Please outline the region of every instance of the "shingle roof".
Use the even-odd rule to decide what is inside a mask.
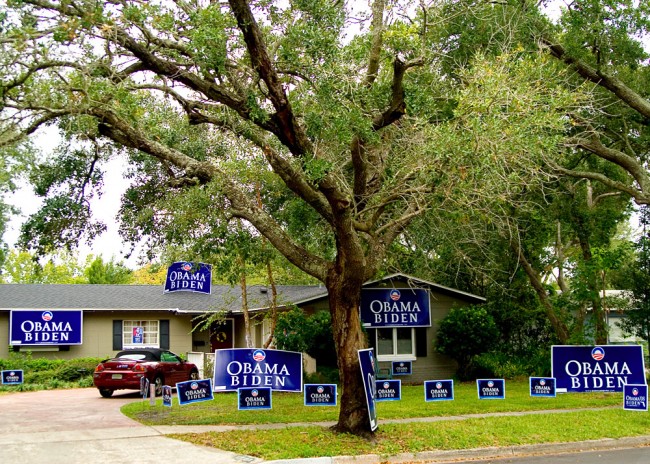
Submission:
[[[212,285],[212,294],[208,295],[184,291],[164,294],[162,285],[42,284],[0,284],[0,310],[25,309],[72,309],[95,310],[168,310],[183,313],[202,313],[208,310],[227,310],[233,312],[241,312],[241,292],[239,287]],[[389,286],[395,281],[406,282],[415,287],[428,287],[435,291],[453,296],[472,303],[480,303],[486,301],[482,297],[426,281],[404,274],[392,274],[381,279],[367,283],[365,287]],[[277,286],[278,296],[278,305],[307,303],[326,298],[327,290],[321,286]],[[248,293],[248,306],[251,311],[269,308],[271,300],[271,294],[263,286],[250,286]]]
[[[226,309],[234,312],[241,311],[241,293],[238,287],[212,285],[212,295],[188,292],[163,293],[163,285],[122,285],[80,284],[69,285],[59,284],[1,284],[0,289],[0,310],[23,309],[74,309],[97,310],[171,310],[182,312],[200,313],[207,310]],[[327,292],[324,287],[314,286],[278,286],[278,304],[296,303],[326,296]],[[248,292],[248,304],[251,311],[270,307],[270,292],[264,292],[265,287],[251,286]]]

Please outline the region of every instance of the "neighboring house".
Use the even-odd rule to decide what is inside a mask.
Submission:
[[[603,301],[606,311],[606,317],[608,328],[608,343],[613,344],[638,343],[644,341],[639,337],[625,334],[619,324],[625,319],[625,309],[617,306],[621,299],[630,301],[633,297],[632,292],[627,290],[607,290],[602,292]]]
[[[188,292],[164,293],[161,285],[80,285],[2,284],[0,288],[0,358],[7,358],[10,350],[31,352],[33,356],[66,359],[84,357],[107,357],[122,349],[151,346],[169,349],[180,354],[192,352],[212,352],[216,349],[246,347],[240,289],[227,286],[213,286],[211,295]],[[375,347],[380,367],[390,367],[391,361],[411,361],[413,374],[403,379],[410,382],[449,377],[455,373],[456,363],[449,358],[434,352],[433,343],[439,322],[453,306],[484,303],[481,297],[402,274],[395,274],[364,285],[369,289],[420,289],[425,292],[430,308],[430,327],[413,327],[405,314],[398,325],[391,325],[391,317],[385,316],[380,328],[365,323],[370,346]],[[278,286],[278,306],[282,309],[295,305],[310,313],[328,309],[327,291],[321,286]],[[250,315],[256,317],[251,340],[255,346],[261,346],[269,335],[269,322],[263,318],[271,303],[268,288],[252,285],[247,292]],[[39,336],[57,340],[39,344],[29,344],[21,333],[10,335],[10,320],[20,321],[29,314],[44,315],[40,327],[53,332]],[[68,314],[81,319],[77,344],[67,344],[55,331],[64,328],[53,324]],[[225,311],[223,322],[201,329],[200,316],[212,311]],[[32,322],[26,322],[21,328],[27,331],[39,329]]]

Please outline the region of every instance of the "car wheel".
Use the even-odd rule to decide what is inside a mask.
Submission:
[[[99,390],[100,395],[105,398],[108,398],[112,396],[114,391],[114,390],[111,389],[101,388]]]
[[[190,380],[198,380],[199,378],[199,374],[197,370],[192,370],[190,373]]]
[[[158,396],[162,396],[162,388],[164,383],[163,378],[163,377],[159,375],[157,376],[156,376],[154,380],[155,390],[155,395]]]

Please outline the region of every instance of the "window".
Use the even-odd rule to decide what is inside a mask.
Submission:
[[[130,320],[123,320],[123,326],[122,339],[124,348],[147,347],[160,347],[159,340],[159,321],[155,320],[150,321],[138,320],[128,321]]]
[[[378,328],[376,331],[376,342],[378,360],[382,361],[389,360],[415,360],[415,342],[414,328],[406,327],[401,328]]]

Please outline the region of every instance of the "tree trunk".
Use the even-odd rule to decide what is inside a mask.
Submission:
[[[359,312],[360,295],[363,282],[363,268],[356,273],[346,272],[344,276],[339,273],[330,272],[326,284],[329,294],[329,301],[333,332],[339,369],[342,391],[338,423],[334,426],[334,430],[343,433],[350,433],[362,436],[371,436],[370,426],[363,382],[358,356],[358,351],[367,347],[366,339],[361,327]]]

